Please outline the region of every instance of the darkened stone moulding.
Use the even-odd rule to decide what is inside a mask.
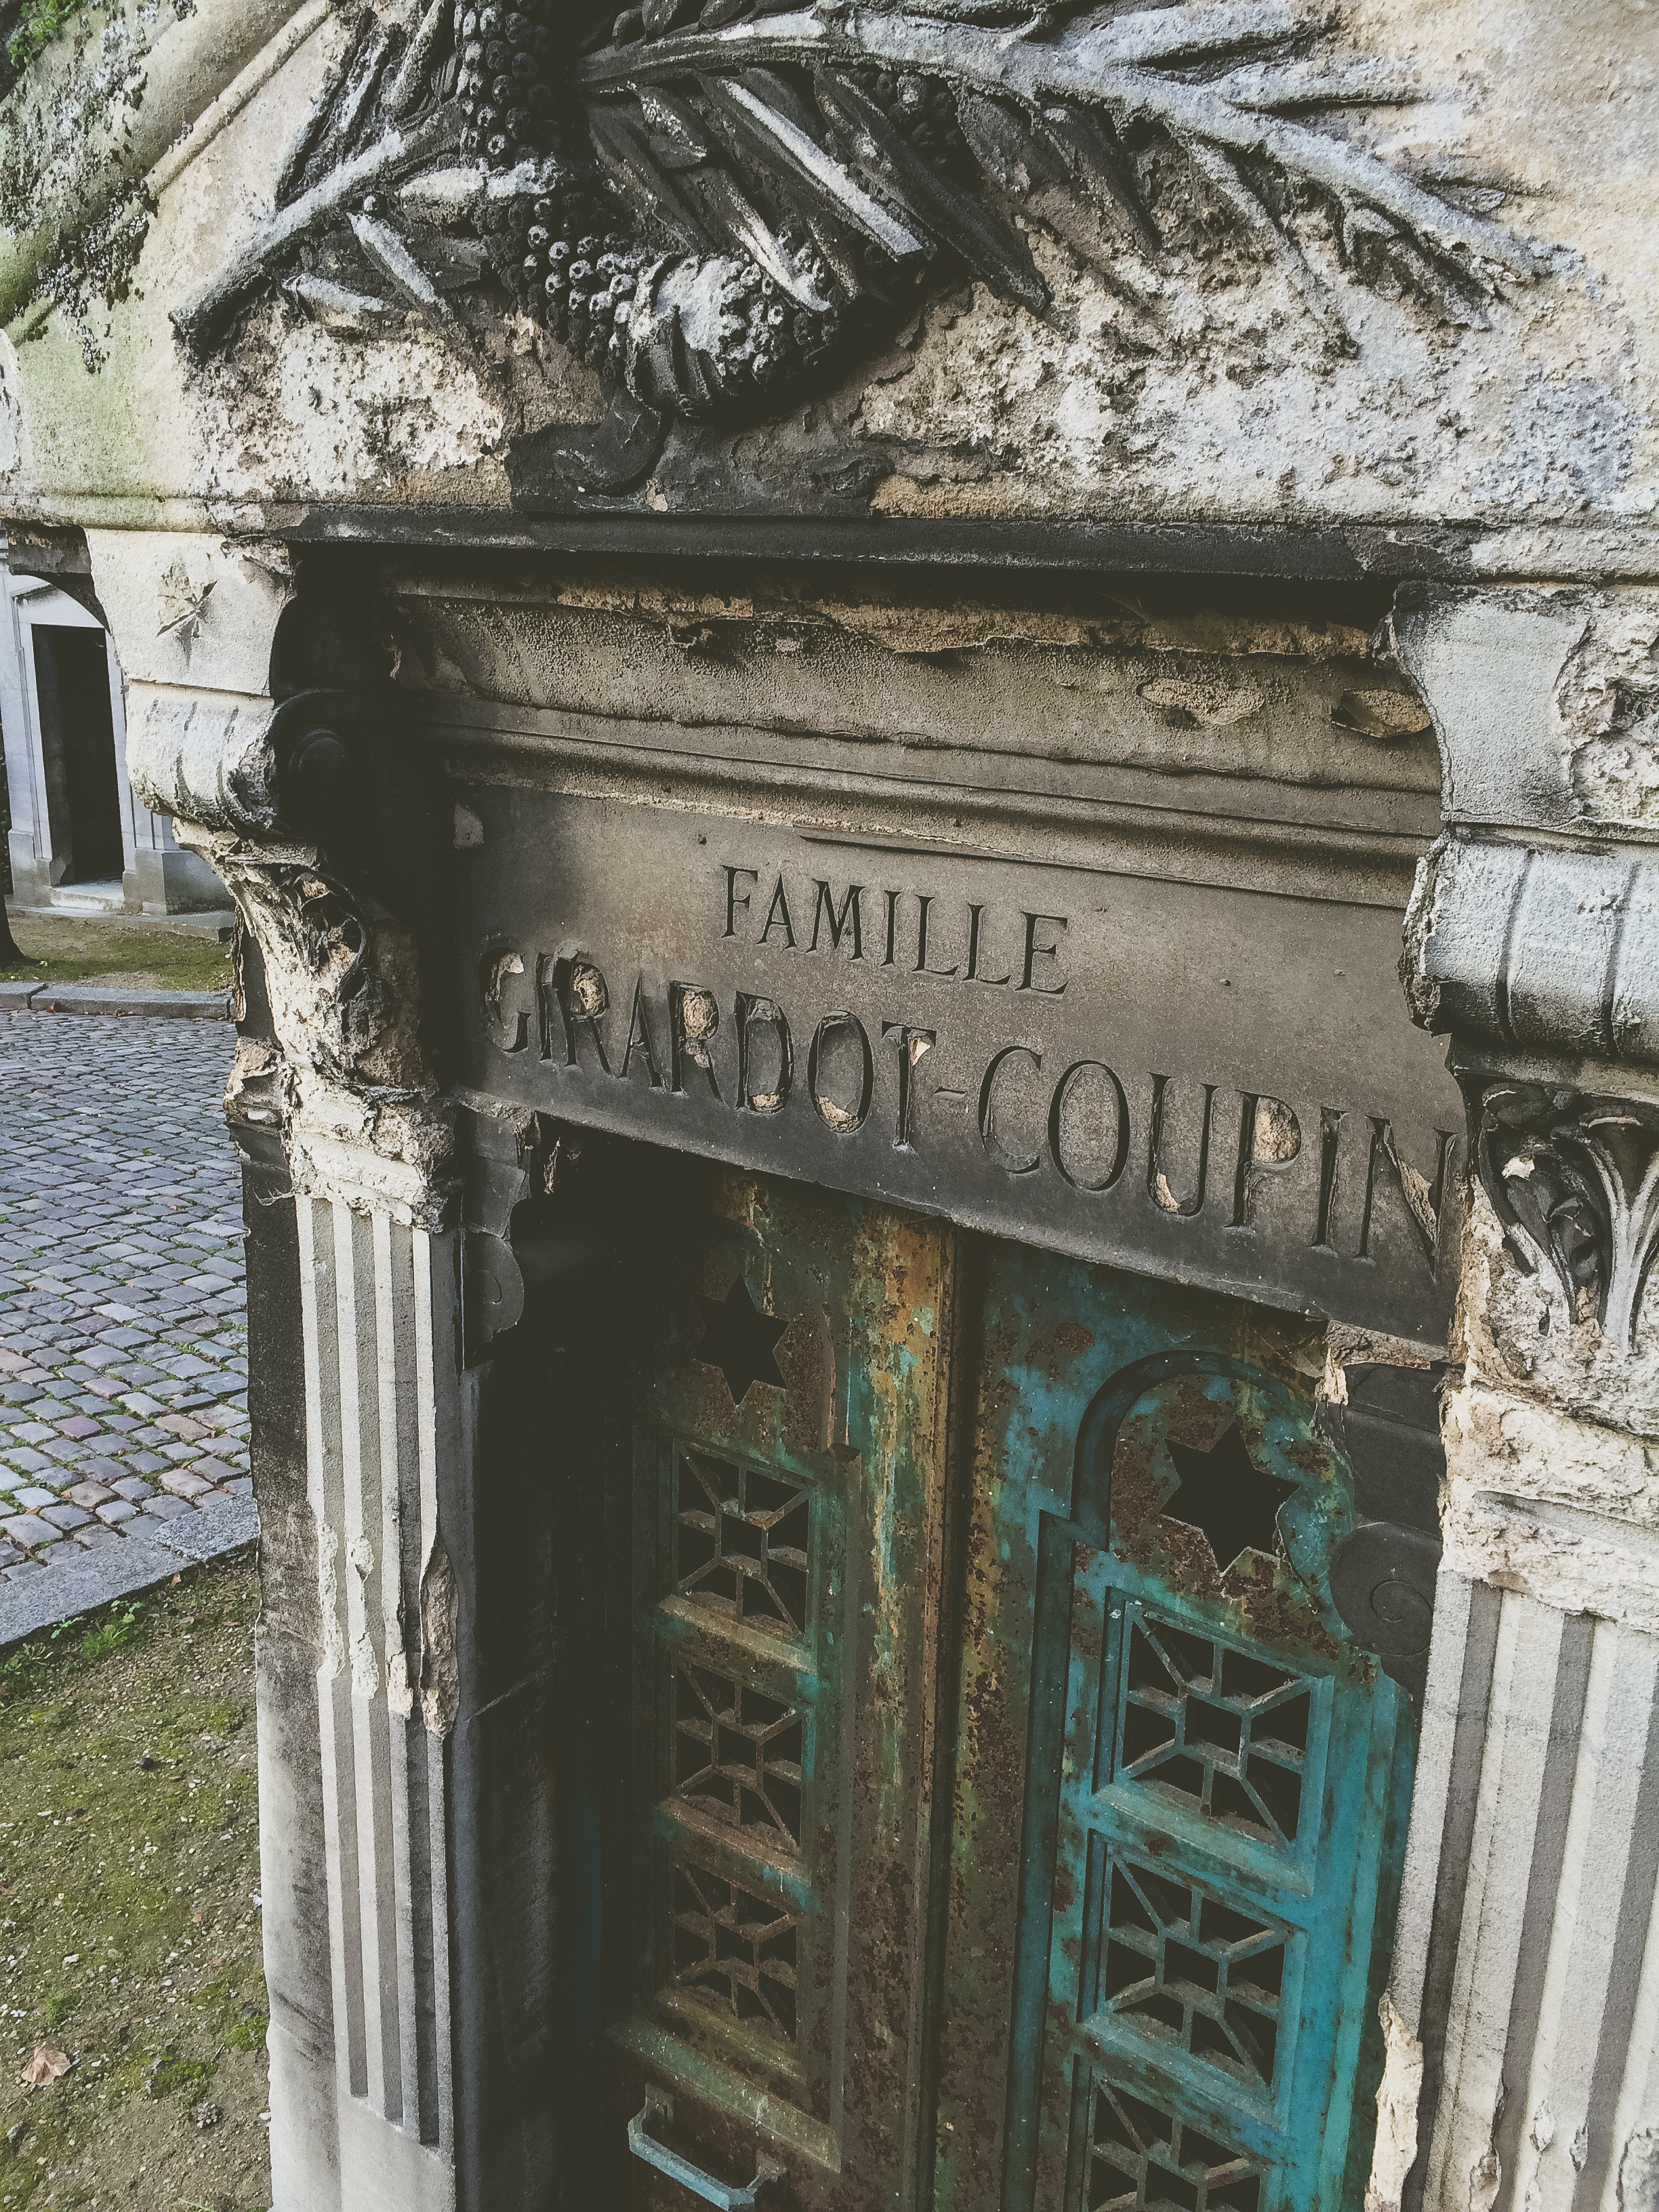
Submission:
[[[1447,1461],[1440,1437],[1439,1383],[1445,1370],[1354,1362],[1345,1368],[1347,1402],[1322,1404],[1318,1425],[1344,1454],[1352,1469],[1361,1525],[1339,1544],[1330,1567],[1333,1601],[1353,1634],[1379,1655],[1385,1670],[1406,1687],[1420,1706],[1425,1686],[1436,1583],[1441,1553],[1439,1503]]]

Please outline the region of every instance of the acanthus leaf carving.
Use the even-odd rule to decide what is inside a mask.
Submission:
[[[1605,1336],[1622,1354],[1634,1351],[1644,1300],[1659,1246],[1659,1107],[1526,1083],[1484,1087],[1480,1099],[1476,1158],[1483,1186],[1502,1222],[1512,1251],[1528,1272],[1547,1268],[1576,1318],[1592,1310]]]
[[[319,690],[291,696],[270,713],[256,742],[245,738],[235,781],[224,778],[204,748],[193,752],[159,743],[140,757],[138,783],[147,799],[165,799],[180,844],[204,857],[228,888],[243,924],[260,951],[273,1042],[243,1038],[226,1093],[232,1120],[280,1124],[295,1189],[382,1206],[424,1227],[441,1226],[452,1205],[453,1111],[428,1063],[421,1037],[420,956],[406,887],[379,895],[359,848],[366,756],[374,744],[381,708],[375,697]]]
[[[1038,316],[1053,304],[1025,234],[1007,212],[1040,186],[1058,183],[1128,226],[1138,252],[1158,252],[1158,179],[1173,168],[1218,216],[1283,267],[1334,347],[1351,348],[1344,286],[1414,295],[1446,321],[1478,325],[1502,283],[1544,275],[1552,257],[1329,127],[1360,107],[1397,106],[1421,95],[1409,73],[1374,58],[1326,52],[1331,13],[1296,0],[1208,0],[1108,17],[1063,3],[1031,13],[1005,0],[942,0],[890,8],[707,0],[695,22],[680,0],[656,0],[582,27],[542,0],[433,0],[412,34],[366,16],[283,168],[272,215],[242,251],[173,312],[179,335],[199,354],[221,342],[256,294],[276,285],[307,313],[368,336],[413,312],[454,335],[467,295],[489,284],[646,408],[697,418],[778,408],[819,366],[878,348],[915,312],[919,286],[970,274]],[[1316,267],[1299,219],[1311,210],[1329,230],[1336,270]]]

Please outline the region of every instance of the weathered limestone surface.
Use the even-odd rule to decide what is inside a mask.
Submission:
[[[288,1355],[254,1377],[268,1604],[260,1688],[279,2212],[551,2203],[553,1525],[534,1454],[513,1513],[472,1483],[483,1367],[531,1295],[509,1231],[561,1172],[534,1115],[448,1085],[432,1024],[464,989],[435,887],[479,822],[434,806],[412,726],[619,808],[661,804],[961,849],[1001,837],[1023,856],[1323,907],[1404,908],[1406,1003],[1450,1049],[1473,1167],[1444,1406],[1443,1553],[1369,2212],[1632,2212],[1659,2173],[1659,1324],[1650,1283],[1659,1235],[1659,672],[1653,16],[1638,6],[1352,0],[1317,14],[1263,0],[953,29],[907,11],[805,10],[763,34],[988,69],[1044,104],[1113,71],[1116,197],[1001,145],[971,252],[799,382],[759,383],[722,415],[758,323],[725,258],[628,236],[614,349],[578,349],[489,252],[548,179],[464,145],[442,9],[199,3],[183,15],[137,0],[87,17],[0,108],[0,513],[82,532],[126,675],[133,786],[228,884],[256,948],[227,1106],[249,1170],[253,1325]],[[837,559],[1092,563],[1090,590],[911,587],[872,568],[742,581],[653,562],[730,547]],[[581,1455],[582,1334],[573,1324],[555,1371],[512,1380],[538,1447]],[[1402,580],[1386,629],[1304,604],[1312,576]],[[1148,567],[1290,579],[1244,609],[1146,587]],[[303,541],[372,538],[408,550],[320,563]],[[1418,1358],[1347,1334],[1330,1362]],[[1213,64],[1219,22],[1269,56]],[[874,226],[915,212],[890,166]],[[515,550],[553,545],[561,562],[518,573]]]
[[[51,240],[14,241],[0,299],[19,319],[4,355],[0,465],[9,512],[271,527],[319,508],[422,505],[521,515],[593,503],[641,514],[752,509],[962,520],[1067,517],[1359,531],[1369,559],[1410,566],[1405,541],[1370,541],[1374,530],[1427,531],[1438,557],[1474,574],[1639,574],[1654,542],[1656,331],[1645,242],[1651,220],[1652,25],[1620,0],[1584,0],[1571,9],[1495,9],[1474,0],[1378,0],[1309,15],[1310,70],[1371,71],[1361,100],[1318,127],[1515,248],[1522,268],[1449,259],[1437,285],[1370,268],[1365,223],[1339,238],[1326,201],[1291,193],[1280,229],[1218,172],[1156,143],[1133,157],[1162,243],[1059,185],[1010,181],[1008,205],[1054,303],[1041,317],[975,281],[935,299],[775,425],[677,427],[626,488],[608,495],[599,449],[555,434],[605,417],[610,386],[488,285],[357,322],[280,288],[258,302],[227,351],[193,362],[167,319],[189,290],[258,233],[290,142],[353,33],[348,17],[314,5],[285,15],[210,0],[182,21],[131,0],[74,67],[149,40],[148,87],[123,174],[141,170],[218,93],[216,103],[151,173],[158,200],[125,298],[82,319],[105,367],[87,375],[76,331],[25,307]],[[17,94],[0,130],[0,154],[46,208],[89,200],[85,146],[70,158],[30,144]],[[452,233],[452,253],[478,258],[468,196],[416,179],[400,213]]]
[[[1650,593],[1403,594],[1392,623],[1399,659],[1421,684],[1442,744],[1450,830],[1421,866],[1401,971],[1419,1021],[1445,1033],[1469,1106],[1479,1180],[1466,1237],[1458,1333],[1462,1374],[1445,1398],[1444,1542],[1421,1760],[1393,1991],[1399,2063],[1424,2068],[1418,2161],[1389,2167],[1379,2203],[1625,2206],[1648,2187],[1654,2129],[1653,1992],[1658,1969],[1655,1753],[1659,1742],[1659,1518],[1654,1387],[1659,1323],[1648,1286],[1659,1223],[1654,1108],[1659,1036],[1647,1010],[1652,828],[1645,801]],[[1583,772],[1586,754],[1614,763],[1612,775]]]

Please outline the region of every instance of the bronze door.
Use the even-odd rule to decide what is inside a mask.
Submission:
[[[605,1535],[611,1719],[594,1804],[605,1960],[599,2067],[581,2126],[597,2148],[585,2198],[666,2212],[705,2203],[830,2212],[1332,2212],[1362,2191],[1378,2060],[1375,2006],[1408,1810],[1413,1725],[1399,1689],[1348,1636],[1330,1600],[1329,1559],[1357,1518],[1348,1470],[1313,1421],[1320,1330],[1231,1299],[1088,1266],[804,1187],[702,1168],[684,1173],[697,1197],[630,1332],[640,1348]]]
[[[635,1397],[629,1645],[629,1771],[610,1833],[627,1844],[628,1956],[616,1960],[609,2039],[631,2131],[625,2202],[677,2212],[696,2202],[739,2202],[762,2168],[776,2170],[761,2203],[856,2212],[915,2204],[921,2142],[937,1637],[956,1297],[953,1233],[945,1225],[787,1183],[704,1173],[714,1210],[671,1262]]]

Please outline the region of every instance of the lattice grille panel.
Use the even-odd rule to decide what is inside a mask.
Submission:
[[[708,1668],[681,1661],[673,1669],[672,1787],[678,1794],[730,1826],[758,1830],[799,1848],[803,1737],[800,1717],[791,1705]]]
[[[1100,1989],[1102,2006],[1146,2034],[1215,2066],[1250,2087],[1272,2089],[1277,2054],[1279,2007],[1290,1932],[1276,1923],[1236,1910],[1200,1885],[1119,1862],[1110,1863],[1105,1887]]]
[[[776,1902],[699,1867],[676,1860],[670,1869],[673,1887],[673,1978],[675,1984],[744,2026],[793,2045],[796,2032],[797,1942],[799,1918]]]
[[[1207,1815],[1227,1826],[1285,1846],[1295,1843],[1301,1819],[1303,1780],[1311,1717],[1312,1688],[1304,1678],[1225,1644],[1180,1630],[1133,1608],[1128,1612],[1127,1680],[1116,1765],[1118,1775],[1192,1801]]]
[[[1250,2158],[1108,2082],[1097,2079],[1090,2082],[1083,2108],[1083,2204],[1086,2212],[1261,2212],[1266,2170]]]
[[[795,1482],[702,1454],[682,1449],[678,1455],[675,1581],[679,1594],[728,1618],[756,1622],[799,1639],[804,1636],[808,1620],[811,1492]]]

